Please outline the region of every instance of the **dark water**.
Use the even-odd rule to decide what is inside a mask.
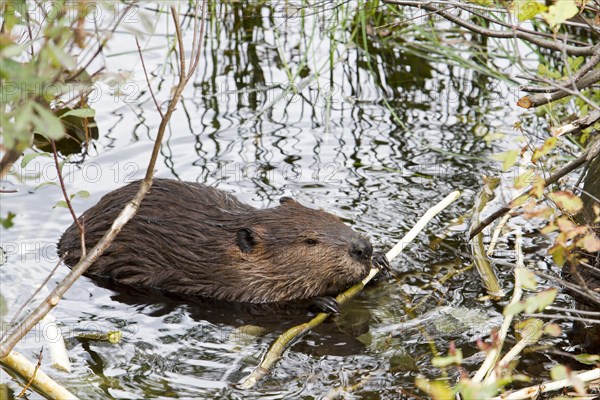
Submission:
[[[500,324],[502,304],[475,300],[485,293],[473,269],[440,284],[435,282],[448,272],[471,264],[464,241],[468,213],[485,174],[498,174],[498,166],[489,156],[512,143],[512,125],[519,117],[510,88],[479,73],[414,56],[410,31],[387,38],[369,36],[368,51],[350,40],[353,25],[338,22],[353,15],[354,7],[346,4],[296,15],[284,4],[260,4],[244,1],[213,4],[200,64],[172,120],[159,157],[156,176],[202,182],[236,194],[243,201],[257,207],[272,207],[281,196],[293,196],[307,206],[320,207],[339,216],[384,251],[397,242],[427,209],[455,189],[463,191],[462,197],[433,221],[393,265],[400,279],[384,280],[368,288],[337,317],[313,331],[288,351],[270,376],[256,390],[244,392],[233,386],[253,369],[276,336],[297,321],[286,316],[251,318],[246,314],[164,299],[148,301],[99,286],[87,278],[80,278],[53,313],[63,330],[72,364],[71,374],[45,369],[81,398],[151,398],[162,397],[296,399],[327,398],[333,388],[357,385],[352,395],[364,399],[397,398],[401,395],[412,396],[415,376],[439,377],[439,371],[431,367],[432,346],[445,353],[451,340],[464,350],[467,370],[479,367],[475,340]],[[132,34],[125,25],[107,47],[107,70],[127,76],[122,97],[110,95],[110,84],[103,84],[95,104],[101,137],[84,160],[64,165],[68,192],[89,191],[90,198],[73,200],[79,214],[106,193],[143,175],[160,118],[148,93]],[[56,264],[55,243],[72,219],[65,209],[51,207],[62,198],[58,186],[36,187],[46,179],[56,180],[51,159],[39,158],[19,172],[29,177],[22,182],[11,176],[8,186],[19,190],[18,194],[2,194],[2,215],[9,211],[17,214],[15,226],[1,233],[7,261],[0,269],[2,296],[8,307],[8,319]],[[144,57],[159,99],[165,100],[176,79],[176,66],[164,62],[172,31],[161,13],[154,34],[143,39]],[[79,341],[76,334],[122,329],[125,338],[118,344]],[[27,356],[39,351],[44,331],[37,329],[17,348]],[[551,359],[541,353],[520,371],[534,375]],[[495,256],[512,262],[512,244],[503,240]],[[192,45],[191,18],[183,18],[187,49]],[[512,284],[512,272],[500,270],[501,285],[508,291]],[[483,137],[494,132],[506,133],[505,140],[489,144]],[[247,335],[248,324],[266,327],[264,335]],[[68,272],[63,265],[49,282],[51,287]],[[543,257],[530,254],[529,260],[546,269]],[[18,391],[18,385],[3,371],[2,380]],[[159,14],[145,10],[152,20]]]

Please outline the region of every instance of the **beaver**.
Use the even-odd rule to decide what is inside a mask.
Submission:
[[[330,213],[306,207],[289,197],[282,197],[275,208],[258,209],[241,202],[231,194],[202,184],[166,179],[155,179],[152,187],[143,200],[137,213],[125,226],[108,249],[86,272],[86,276],[105,278],[122,285],[156,289],[181,296],[194,296],[228,302],[251,303],[276,303],[307,300],[311,307],[320,311],[338,312],[338,305],[332,297],[364,278],[374,263],[385,268],[390,266],[382,253],[374,254],[372,244]],[[90,249],[99,241],[127,202],[132,199],[139,185],[137,181],[109,193],[79,218],[84,225],[86,248]],[[81,255],[79,230],[73,223],[60,238],[58,252],[68,266],[75,266]]]

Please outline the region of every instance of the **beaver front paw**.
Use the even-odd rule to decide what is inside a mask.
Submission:
[[[308,307],[309,311],[317,313],[321,312],[335,314],[339,314],[339,304],[335,298],[330,296],[324,296],[320,297],[316,297],[312,299]]]
[[[377,268],[383,273],[387,275],[391,274],[391,268],[390,263],[386,256],[383,252],[375,252],[373,256],[372,261],[373,266]]]

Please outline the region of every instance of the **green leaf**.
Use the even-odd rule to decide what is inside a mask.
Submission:
[[[76,198],[77,197],[82,198],[88,198],[90,197],[90,193],[87,191],[82,190],[75,193]]]
[[[568,376],[568,369],[563,365],[560,364],[553,367],[550,372],[550,377],[551,375],[552,380],[559,380],[566,379]]]
[[[554,302],[557,294],[557,289],[553,288],[551,289],[545,290],[538,293],[527,298],[525,302],[526,306],[525,310],[527,313],[531,313],[535,311],[541,311]]]
[[[535,274],[531,271],[526,268],[520,267],[515,270],[516,276],[519,280],[523,288],[528,290],[532,290],[532,291],[537,289],[537,283]]]
[[[72,199],[76,197],[85,198],[89,198],[90,194],[89,192],[85,191],[82,190],[70,195],[70,199]]]
[[[26,47],[26,46],[22,44],[20,45],[10,45],[3,48],[0,52],[0,57],[5,58],[14,58],[19,56],[23,51]],[[4,59],[3,62],[4,64]]]
[[[66,117],[69,116],[73,116],[81,118],[93,118],[95,115],[95,110],[91,108],[83,108],[79,109],[74,109],[67,112],[61,115],[60,116],[61,119]]]
[[[21,168],[25,168],[29,163],[31,161],[39,156],[50,157],[49,153],[42,152],[42,153],[33,152],[24,155],[21,162]]]
[[[59,118],[58,118],[49,110],[43,106],[33,101],[32,106],[34,112],[32,116],[35,131],[45,136],[50,139],[55,140],[61,139],[65,134],[64,128]]]
[[[499,161],[502,161],[503,165],[502,166],[503,171],[505,172],[516,163],[518,157],[520,153],[520,150],[512,150],[492,155],[492,158]]]
[[[55,204],[53,208],[61,207],[64,208],[68,208],[68,206],[66,202],[63,200],[58,201],[56,204]]]
[[[461,365],[462,361],[462,352],[460,349],[456,349],[453,355],[449,355],[444,357],[437,356],[432,358],[432,365],[439,368],[444,368],[453,364]]]
[[[543,323],[541,319],[535,318],[531,318],[526,320],[520,321],[515,324],[515,328],[520,334],[522,339],[527,341],[530,345],[531,344],[535,343],[541,336],[543,332]]]
[[[515,302],[517,303],[513,303],[506,306],[503,312],[503,316],[508,316],[512,315],[513,316],[518,314],[522,312],[525,308],[525,303],[523,302]]]
[[[594,354],[578,354],[580,355],[575,355],[574,358],[579,362],[588,365],[593,365],[599,362],[600,360],[600,355]]]
[[[533,19],[539,13],[547,10],[547,7],[545,5],[534,0],[514,0],[511,6],[511,10],[517,17],[520,22],[527,20]]]
[[[36,187],[35,190],[37,190],[46,186],[58,186],[58,184],[57,182],[49,181],[45,181],[47,182],[43,182]]]
[[[541,14],[542,16],[550,26],[551,28],[555,28],[556,26],[573,17],[579,13],[579,9],[576,4],[575,0],[561,0],[556,2],[548,8],[547,12],[542,12]]]
[[[13,213],[12,212],[8,212],[7,216],[4,218],[5,217],[0,217],[0,226],[1,224],[3,228],[7,229],[11,228],[14,224],[13,220],[16,215]]]
[[[454,400],[454,395],[453,391],[446,380],[428,380],[422,377],[418,377],[415,381],[415,384],[418,388],[426,393],[436,400]]]
[[[549,252],[552,256],[553,260],[558,266],[562,267],[564,264],[566,260],[567,250],[561,245],[557,245],[552,247],[552,248],[548,250]]]

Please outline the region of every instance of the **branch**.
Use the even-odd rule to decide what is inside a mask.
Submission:
[[[556,41],[543,39],[537,34],[521,31],[517,26],[511,31],[504,31],[487,29],[476,24],[464,20],[451,14],[436,6],[433,2],[425,1],[383,0],[384,3],[409,6],[421,8],[435,13],[450,21],[471,31],[488,37],[509,39],[514,38],[525,40],[535,45],[555,51],[565,51],[567,54],[575,56],[589,56],[594,54],[594,46],[587,46],[579,47]]]
[[[297,338],[315,327],[325,320],[331,314],[325,313],[319,313],[312,320],[289,329],[279,336],[277,340],[272,344],[260,364],[238,385],[243,389],[249,389],[254,387],[260,379],[267,375],[272,367],[281,357],[284,351],[292,345]],[[425,213],[417,223],[386,255],[387,258],[390,262],[402,252],[406,247],[423,229],[430,220],[454,201],[460,196],[460,192],[456,191],[450,194],[440,202]],[[379,269],[373,267],[364,279],[336,297],[337,302],[342,306],[358,294],[378,273]]]
[[[582,155],[580,157],[568,164],[544,181],[543,186],[546,187],[556,182],[564,176],[576,169],[588,161],[593,159],[600,154],[600,140],[598,140]],[[514,207],[510,205],[532,196],[534,188],[530,188],[520,195],[514,198],[506,205],[505,205],[493,213],[485,219],[475,228],[470,232],[468,240],[470,240],[498,218],[499,218],[511,211]]]
[[[81,258],[85,257],[86,252],[85,241],[85,233],[84,228],[81,222],[77,217],[73,208],[68,194],[66,189],[62,175],[62,169],[59,162],[55,142],[54,140],[50,139],[50,143],[52,148],[54,161],[63,197],[68,208],[75,223],[78,228],[80,234],[81,254]]]
[[[529,108],[541,106],[568,96],[578,93],[570,88],[572,82],[568,82],[568,86],[561,86],[557,85],[560,89],[551,93],[539,93],[522,97],[518,100],[517,105],[523,108]],[[597,69],[590,72],[574,84],[574,85],[578,91],[589,87],[600,82],[600,69]]]
[[[166,128],[180,98],[183,90],[188,81],[185,70],[181,70],[178,83],[171,100],[159,126],[152,153],[144,179],[140,182],[140,186],[134,197],[124,208],[114,221],[111,227],[94,247],[88,253],[84,259],[79,262],[55,288],[46,299],[27,316],[0,345],[0,358],[8,355],[21,338],[35,326],[51,309],[55,307],[66,292],[79,277],[88,269],[90,265],[98,259],[110,245],[126,223],[134,216],[138,209],[142,200],[152,185],[153,174],[161,144]],[[171,6],[171,14],[176,25],[177,39],[180,43],[180,50],[183,46],[183,39],[179,26],[179,22],[175,8]],[[199,56],[200,50],[195,53]],[[200,22],[204,24],[204,19]]]
[[[594,124],[600,120],[600,110],[593,110],[586,116],[578,119],[565,125],[558,127],[551,128],[550,131],[553,136],[559,136],[573,133],[577,133],[586,128]]]
[[[15,351],[11,351],[6,357],[0,358],[0,362],[16,372],[20,375],[28,379],[33,378],[31,384],[48,398],[57,399],[78,399],[75,395],[63,387],[59,385],[54,381],[40,369],[36,370],[36,366],[21,354]]]
[[[492,400],[517,400],[533,398],[538,398],[539,394],[558,390],[567,387],[572,386],[573,382],[573,379],[568,378],[560,380],[548,382],[523,389],[517,391],[492,398]],[[600,379],[600,368],[596,368],[576,375],[573,377],[576,378],[582,382],[588,382]]]

